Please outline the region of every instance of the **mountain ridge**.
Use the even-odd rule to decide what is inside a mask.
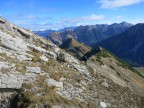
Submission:
[[[32,31],[38,35],[43,37],[46,38],[50,33],[55,32],[57,31],[55,30],[54,30],[48,29],[50,30],[38,31]]]
[[[120,22],[122,23],[115,23],[110,25],[106,24],[100,24],[92,25],[80,26],[74,29],[75,30],[69,30],[70,34],[68,32],[68,31],[57,32],[57,34],[53,33],[52,33],[46,38],[52,41],[54,43],[58,45],[59,45],[66,39],[68,35],[71,35],[71,37],[72,37],[78,41],[78,42],[83,43],[89,46],[91,46],[96,43],[102,40],[115,35],[120,33],[124,31],[128,28],[132,26],[132,24],[124,22]],[[64,36],[65,38],[63,38]]]
[[[122,58],[130,64],[136,66],[142,66],[144,65],[143,50],[144,50],[143,48],[144,44],[142,40],[144,40],[144,34],[143,27],[144,29],[144,24],[138,24],[136,25],[131,27],[124,32],[120,34],[115,36],[102,41],[97,44],[95,44],[103,47],[111,51],[119,57]]]
[[[79,59],[84,56],[84,54],[90,51],[91,49],[91,48],[87,46],[82,43],[80,43],[74,39],[72,38],[68,38],[70,39],[65,40],[59,47],[65,50],[70,54]]]

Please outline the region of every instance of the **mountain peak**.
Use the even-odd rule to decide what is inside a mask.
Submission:
[[[123,21],[119,24],[129,24],[125,21]]]
[[[121,25],[126,26],[132,26],[134,25],[125,21],[124,21],[120,23]]]

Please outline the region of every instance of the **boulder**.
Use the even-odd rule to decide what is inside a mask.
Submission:
[[[100,102],[100,106],[103,108],[107,108],[107,106],[105,102]]]
[[[102,86],[108,88],[108,84],[105,79],[101,84]]]
[[[75,60],[73,56],[72,58],[72,56],[68,54],[63,52],[59,52],[57,58],[59,60],[64,62],[73,63],[79,64],[79,63],[76,59]]]
[[[59,82],[55,80],[50,78],[51,79],[46,79],[45,82],[47,82],[49,86],[54,86],[58,88],[63,88],[63,82]]]
[[[17,31],[23,36],[28,39],[30,39],[30,38],[32,34],[27,32],[26,30],[19,28],[17,28]]]
[[[39,57],[41,58],[40,59],[46,62],[48,62],[49,59],[45,56],[43,55]]]

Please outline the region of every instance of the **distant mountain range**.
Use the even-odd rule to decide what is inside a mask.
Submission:
[[[124,31],[133,25],[125,22],[121,22],[123,23],[115,23],[111,25],[104,24],[98,25],[99,24],[95,25],[81,26],[78,27],[73,30],[67,30],[60,32],[56,32],[50,33],[48,37],[46,38],[50,40],[57,45],[63,44],[61,43],[63,42],[70,37],[75,39],[81,43],[83,43],[89,46],[91,46],[102,40],[110,37],[120,33]]]
[[[62,29],[56,30],[58,31],[62,31],[73,30],[77,28],[77,26],[69,26],[71,27],[66,27]]]
[[[50,30],[38,31],[33,31],[34,33],[45,38],[51,33],[54,32],[56,32],[56,30],[52,30],[48,29]]]
[[[144,66],[144,24],[138,24],[134,26],[133,26],[125,31],[125,32],[122,33],[112,37],[104,40],[96,44],[96,45],[101,46],[107,49],[112,52],[119,57],[126,61],[130,64],[134,66]]]
[[[124,31],[128,28],[132,26],[133,25],[125,22],[121,22],[123,23],[115,23],[111,25],[104,24],[100,25],[86,26],[81,26],[75,29],[74,32],[76,33],[76,37],[75,38],[80,42],[85,43],[85,44],[90,46],[102,40],[110,37],[120,33]]]
[[[71,26],[73,27],[66,27],[62,29],[56,30],[48,29],[50,30],[37,31],[33,31],[34,33],[45,38],[47,38],[48,37],[50,33],[56,32],[60,32],[69,30],[73,30],[77,27],[75,26]]]
[[[105,48],[113,53],[120,58],[121,58],[131,65],[134,66],[144,66],[144,24],[141,24],[133,25],[129,23],[125,22],[120,22],[122,23],[116,23],[109,25],[105,24],[97,25],[99,24],[93,25],[82,26],[76,27],[69,27],[59,31],[52,31],[45,37],[50,40],[57,45],[64,46],[64,49],[69,52],[77,52],[75,49],[75,45],[77,44],[72,44],[74,40],[89,46],[93,47],[100,46]],[[82,57],[77,55],[79,55],[78,53],[76,54],[79,59],[79,57]],[[72,40],[71,42],[69,39],[70,37]]]

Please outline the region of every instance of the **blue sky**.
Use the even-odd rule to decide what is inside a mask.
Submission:
[[[37,30],[54,29],[58,29],[69,26],[89,25],[100,24],[105,24],[118,23],[124,21],[126,21],[134,24],[139,23],[143,23],[144,21],[144,0],[0,0],[0,16],[1,16],[14,23],[22,27],[27,28],[31,30]]]

